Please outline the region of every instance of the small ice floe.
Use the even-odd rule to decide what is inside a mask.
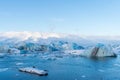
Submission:
[[[7,71],[9,69],[7,68],[1,68],[0,71],[1,72]]]
[[[69,54],[75,55],[79,55],[85,51],[86,50],[65,50],[64,53]]]
[[[115,66],[120,67],[120,64],[114,64]]]
[[[19,68],[19,71],[28,73],[33,74],[35,74],[41,76],[47,76],[48,74],[49,73],[45,70],[40,70],[35,68],[29,67],[25,67],[27,68]]]
[[[45,60],[51,60],[52,61],[57,60],[57,58],[53,56],[42,56],[41,58]]]
[[[15,64],[18,66],[22,65],[24,64],[20,62]]]
[[[84,78],[87,76],[83,75],[80,77]]]
[[[0,53],[0,58],[4,58],[6,55],[5,53]]]
[[[104,70],[100,69],[97,70],[100,72],[104,72]]]

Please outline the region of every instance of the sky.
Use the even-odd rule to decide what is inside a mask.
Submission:
[[[64,33],[72,34],[87,35],[120,35],[120,0],[0,0],[0,32],[17,31],[21,31],[41,32],[45,32]]]

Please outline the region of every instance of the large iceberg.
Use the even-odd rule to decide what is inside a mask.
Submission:
[[[113,51],[110,45],[105,45],[100,43],[96,45],[96,46],[84,51],[81,55],[83,56],[92,57],[116,57],[116,55]]]

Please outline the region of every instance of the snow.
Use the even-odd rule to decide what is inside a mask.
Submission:
[[[46,33],[34,32],[30,32],[26,31],[22,32],[16,32],[13,31],[9,32],[1,32],[0,35],[1,33],[0,37],[14,38],[17,38],[22,40],[26,40],[30,38],[35,38],[33,39],[41,38],[46,39],[50,37],[54,37],[59,38],[61,37],[60,34],[52,33]]]
[[[27,68],[20,68],[19,71],[24,72],[25,72],[38,75],[43,76],[44,76],[48,75],[47,71],[43,70],[40,70],[35,68],[29,67],[25,67]]]

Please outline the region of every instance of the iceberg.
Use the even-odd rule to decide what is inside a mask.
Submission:
[[[81,55],[85,50],[65,50],[64,53],[67,54],[77,55]]]
[[[61,41],[63,40],[59,41],[56,41],[52,42],[47,46],[49,46],[49,50],[54,51],[59,51],[72,50],[80,50],[85,48],[83,47],[78,44],[74,42],[75,43],[67,41]]]
[[[8,51],[8,53],[14,53],[19,54],[20,52],[21,51],[15,48],[9,48]]]
[[[4,58],[6,55],[5,53],[0,53],[0,58]]]
[[[3,72],[8,70],[8,68],[0,68],[0,72]]]
[[[81,55],[83,56],[92,57],[116,57],[116,55],[113,51],[110,45],[105,45],[100,43],[96,45],[96,46],[84,51]]]
[[[35,68],[29,67],[25,67],[27,68],[20,68],[19,71],[28,73],[33,74],[35,74],[41,76],[47,76],[48,74],[49,73],[45,70],[40,70]]]
[[[23,65],[23,63],[19,62],[15,64],[18,66]]]
[[[4,44],[3,44],[1,45],[0,46],[0,53],[7,53],[9,48],[10,47]]]

